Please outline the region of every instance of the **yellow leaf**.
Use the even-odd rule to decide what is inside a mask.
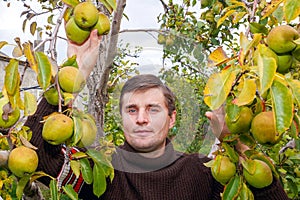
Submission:
[[[270,16],[278,7],[284,0],[273,0],[269,2],[262,12],[262,19],[263,19]]]
[[[5,41],[0,41],[0,49],[7,44],[9,43]]]
[[[225,13],[225,15],[220,18],[217,23],[217,27],[218,27],[230,16],[237,11],[233,10],[229,10],[229,11]]]
[[[31,45],[29,43],[25,43],[23,44],[24,52],[24,53],[28,61],[30,66],[33,70],[34,71],[37,73],[38,73],[38,67],[35,59],[31,49]]]
[[[36,111],[37,107],[37,102],[36,98],[33,94],[28,92],[24,92],[24,99],[25,105],[24,114],[25,116],[29,116],[33,115]]]
[[[208,66],[217,66],[222,64],[228,61],[229,61],[230,57],[229,59],[225,52],[222,48],[223,47],[219,47],[211,53],[208,58]]]
[[[236,105],[241,106],[246,105],[250,103],[254,100],[256,92],[256,84],[254,79],[245,79],[247,80],[243,81],[243,86],[240,93],[238,94],[237,98],[233,101]]]

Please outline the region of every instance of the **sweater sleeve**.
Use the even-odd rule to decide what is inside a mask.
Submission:
[[[57,106],[53,106],[47,103],[46,99],[42,99],[39,103],[36,113],[28,118],[24,125],[29,127],[32,132],[32,137],[30,141],[32,144],[38,148],[37,151],[39,162],[37,170],[42,171],[54,177],[58,175],[64,162],[64,156],[62,152],[62,145],[52,145],[43,140],[42,135],[42,129],[43,125],[41,122],[44,116],[48,115],[57,110]],[[49,185],[51,179],[47,177],[43,177],[38,180],[47,185]]]

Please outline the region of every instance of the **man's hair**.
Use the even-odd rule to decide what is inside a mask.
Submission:
[[[123,96],[127,93],[138,91],[144,91],[153,88],[157,88],[161,89],[165,98],[165,102],[168,109],[168,115],[171,116],[172,112],[176,109],[175,104],[175,102],[176,98],[174,94],[169,88],[169,87],[164,84],[157,76],[150,74],[144,74],[140,75],[137,75],[128,80],[124,85],[121,91],[121,93],[119,103],[120,113],[122,112]]]

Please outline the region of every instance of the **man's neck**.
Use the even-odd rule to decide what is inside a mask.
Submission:
[[[159,157],[164,154],[165,150],[165,146],[163,146],[163,147],[157,150],[149,152],[142,153],[138,153],[142,156],[148,158],[155,158]]]

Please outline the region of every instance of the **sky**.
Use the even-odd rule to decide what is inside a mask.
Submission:
[[[29,23],[26,25],[25,34],[22,30],[22,23],[25,18],[20,16],[21,12],[25,10],[23,3],[29,4],[33,8],[38,8],[34,0],[25,0],[25,1],[8,0],[6,1],[0,1],[0,41],[6,41],[11,44],[15,44],[14,39],[16,37],[20,37],[22,43],[29,40],[31,41],[35,40],[38,36],[31,36],[29,29]],[[159,0],[143,0],[141,4],[141,0],[127,0],[126,6],[124,12],[128,16],[129,20],[123,18],[121,25],[121,30],[128,29],[158,29],[159,25],[157,21],[157,16],[164,10]],[[161,64],[162,48],[150,34],[141,32],[136,32],[134,33],[125,33],[119,35],[119,39],[126,43],[131,43],[132,47],[136,45],[142,46],[144,50],[142,52],[139,61],[143,66],[152,65],[157,65]],[[66,56],[65,50],[66,44],[64,41],[58,41],[57,45],[59,50],[58,55],[58,64],[64,60]],[[2,48],[1,51],[5,53],[9,56],[11,56],[13,45],[9,45]],[[40,16],[30,21],[37,21],[38,24],[43,22],[46,19]],[[64,31],[60,31],[59,35],[65,37]],[[48,36],[44,35],[41,39],[45,39]],[[10,7],[6,7],[8,2],[10,3]]]

